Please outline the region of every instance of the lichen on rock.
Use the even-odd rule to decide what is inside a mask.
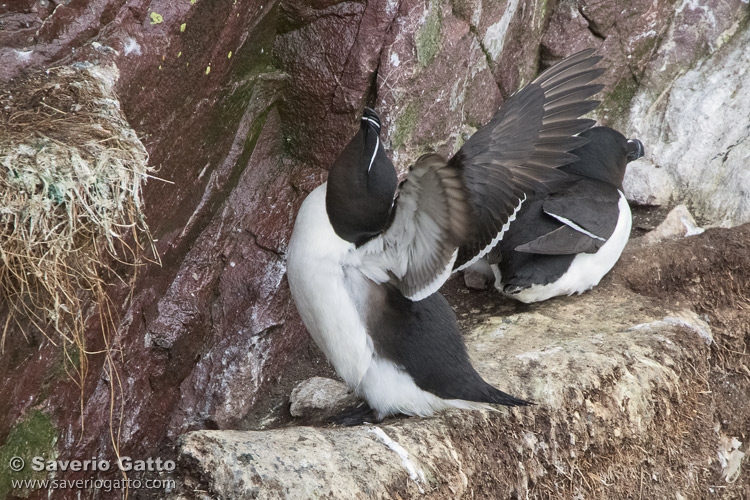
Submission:
[[[441,19],[440,4],[439,0],[431,0],[429,4],[429,8],[426,14],[426,18],[415,39],[417,58],[420,65],[424,66],[430,63],[436,56],[440,50],[441,38]]]

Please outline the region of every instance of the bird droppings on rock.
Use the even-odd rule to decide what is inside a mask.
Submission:
[[[699,227],[687,208],[683,203],[675,207],[669,212],[664,220],[655,228],[643,236],[641,243],[645,245],[653,245],[666,240],[694,236],[703,233],[704,229]]]
[[[407,471],[411,480],[415,482],[418,488],[419,492],[423,494],[425,491],[423,487],[426,483],[425,475],[422,469],[418,467],[410,460],[408,452],[400,445],[388,436],[380,427],[375,426],[368,429],[368,431],[376,435],[384,444],[398,455],[404,467]]]

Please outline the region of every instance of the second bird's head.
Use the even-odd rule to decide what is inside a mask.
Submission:
[[[388,159],[379,137],[381,125],[378,115],[371,108],[365,108],[358,132],[342,151],[330,169],[327,183],[326,208],[330,223],[338,236],[347,241],[360,245],[382,232],[388,225],[391,219],[394,199],[398,184],[398,178],[392,162]]]
[[[618,131],[608,127],[594,127],[579,134],[579,136],[588,139],[587,143],[572,151],[578,157],[578,161],[558,168],[564,171],[607,182],[621,189],[626,169],[628,163],[644,156],[644,147],[641,141],[634,139],[629,140]]]

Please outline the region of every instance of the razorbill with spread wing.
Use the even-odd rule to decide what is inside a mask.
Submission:
[[[471,365],[451,307],[437,291],[453,270],[470,264],[490,252],[523,205],[527,195],[547,182],[566,176],[555,169],[576,159],[568,152],[585,142],[574,135],[590,128],[594,121],[578,118],[596,107],[597,101],[588,100],[603,87],[592,83],[604,70],[594,67],[600,58],[585,50],[550,68],[506,101],[490,122],[471,137],[449,161],[434,153],[421,156],[411,168],[407,179],[397,188],[396,172],[380,141],[380,121],[373,110],[365,110],[359,130],[331,167],[327,182],[312,191],[300,206],[287,254],[288,279],[293,298],[306,328],[341,377],[373,409],[378,420],[396,413],[425,416],[446,408],[486,408],[488,404],[521,405],[526,403],[487,384]]]
[[[632,222],[630,208],[623,192],[622,184],[627,163],[643,156],[644,148],[640,141],[626,138],[619,132],[607,127],[596,127],[579,134],[590,142],[572,151],[579,160],[558,168],[570,175],[568,179],[548,184],[549,191],[530,197],[518,213],[515,221],[499,243],[487,256],[495,276],[495,287],[505,295],[526,303],[537,302],[561,295],[579,294],[597,285],[601,279],[617,262],[629,238]]]

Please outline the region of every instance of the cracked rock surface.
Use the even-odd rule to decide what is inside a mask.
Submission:
[[[663,283],[694,282],[697,275],[672,263],[676,247],[705,261],[706,272],[750,264],[750,252],[737,253],[748,248],[749,224],[733,230],[709,230],[700,235],[628,251],[614,273],[592,292],[529,306],[511,303],[490,292],[468,292],[449,282],[449,289],[465,330],[469,351],[479,372],[496,387],[537,403],[530,407],[477,412],[455,410],[429,418],[389,419],[380,424],[355,427],[288,427],[265,431],[197,431],[182,436],[178,449],[185,487],[181,498],[202,498],[202,491],[212,498],[577,498],[633,498],[634,486],[643,498],[703,498],[720,491],[720,498],[744,498],[749,483],[725,481],[736,473],[733,463],[745,449],[730,440],[746,441],[750,410],[746,394],[739,394],[739,407],[711,390],[723,376],[715,350],[735,334],[726,330],[727,320],[718,308],[707,315],[700,305],[719,296],[749,304],[748,297],[729,280],[719,279],[683,294],[689,286],[661,288],[655,274],[661,273]],[[750,270],[735,278],[742,284],[750,283]]]

